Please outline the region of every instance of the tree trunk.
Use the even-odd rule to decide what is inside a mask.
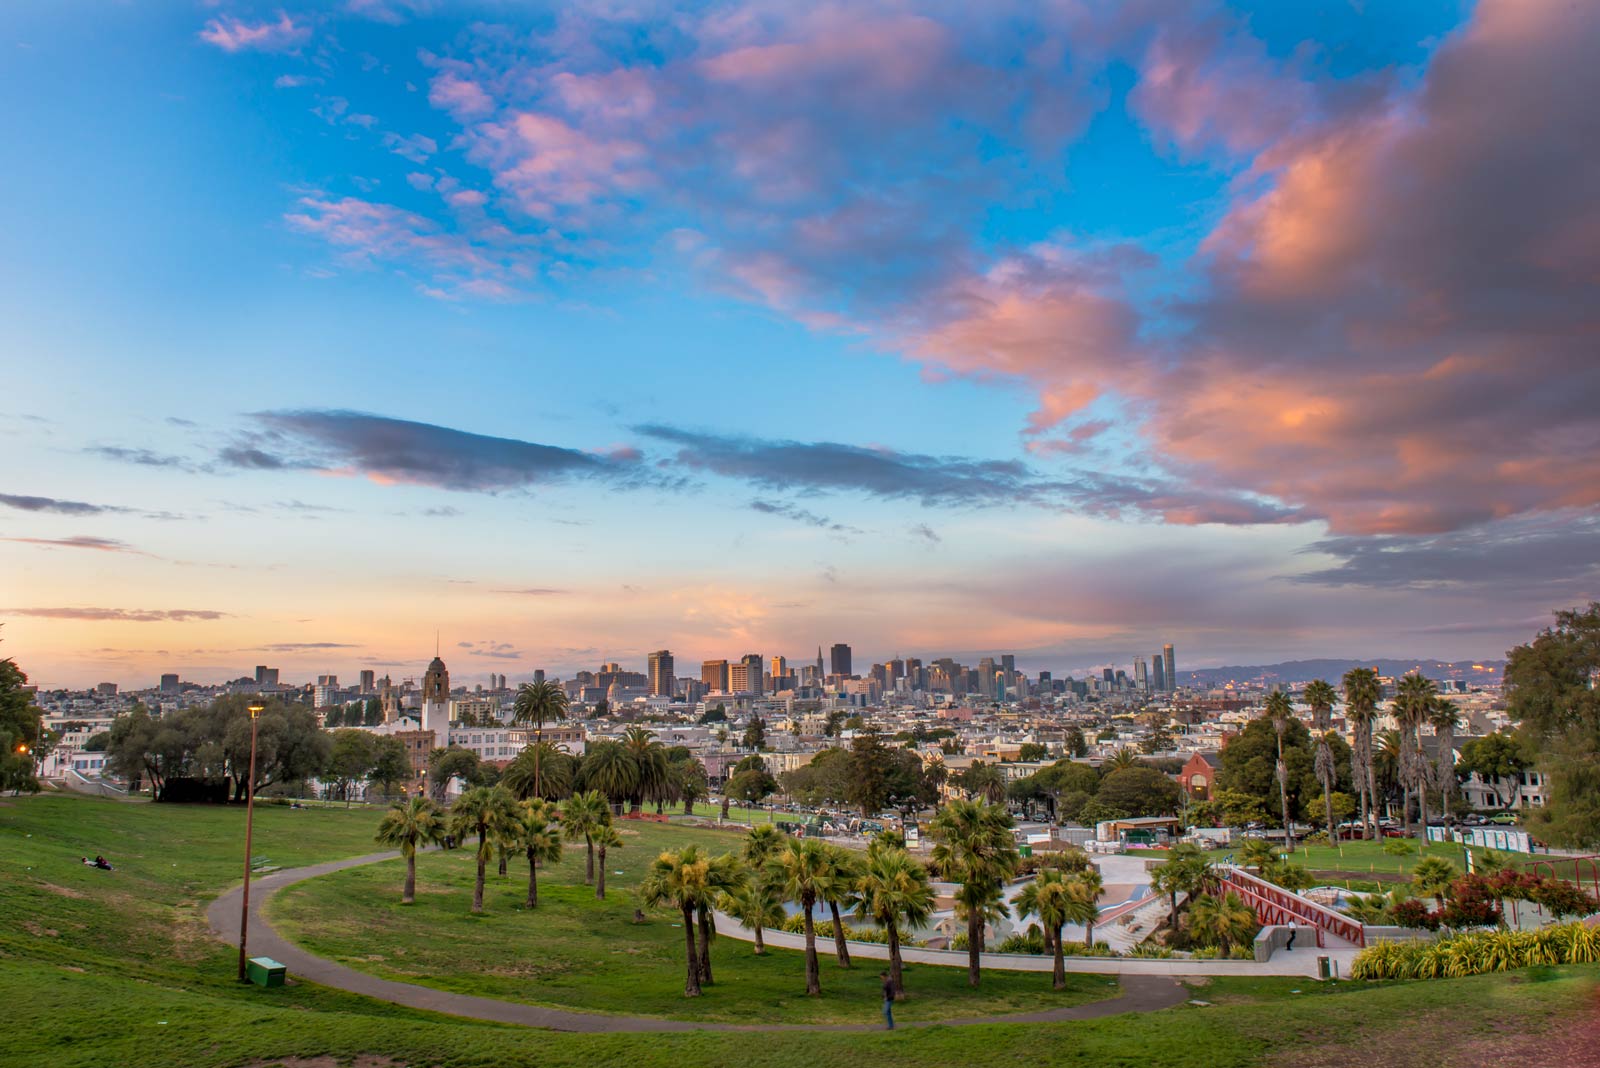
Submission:
[[[1094,922],[1091,918],[1085,925],[1085,947],[1086,951],[1092,951],[1094,944]]]
[[[595,886],[595,896],[597,900],[605,900],[605,870],[606,848],[602,845],[598,851],[598,859],[599,865],[596,873]]]
[[[821,995],[820,974],[815,942],[815,931],[812,913],[813,902],[803,902],[803,926],[805,941],[806,973],[806,995]]]
[[[890,978],[896,1000],[903,1000],[905,995],[902,970],[902,962],[898,929],[895,919],[891,915],[884,924],[886,932],[890,965]]]
[[[683,814],[690,817],[693,813],[693,800],[690,796],[683,799]]]
[[[1331,779],[1324,780],[1325,800],[1325,821],[1327,825],[1329,844],[1338,849],[1339,845],[1338,831],[1331,802]]]
[[[836,902],[829,901],[829,907],[834,927],[834,936],[836,952],[839,966],[847,968],[852,966],[847,943],[843,930],[843,925]]]
[[[1283,754],[1283,739],[1284,727],[1279,727],[1277,734],[1277,765],[1275,771],[1279,783],[1282,817],[1284,829],[1284,840],[1286,847],[1293,849],[1293,840],[1287,800],[1287,768]]]
[[[981,918],[977,913],[977,909],[969,910],[968,925],[968,963],[969,973],[968,977],[969,987],[978,988],[980,981],[980,954],[982,946],[982,927]]]
[[[1169,895],[1170,903],[1170,926],[1173,932],[1177,932],[1179,922],[1178,915],[1177,894],[1177,890],[1173,889]]]
[[[415,896],[415,854],[414,850],[407,855],[407,872],[404,885],[402,904],[413,904]]]
[[[713,924],[709,907],[701,906],[698,911],[700,960],[701,977],[704,983],[709,984],[713,982],[710,948],[713,931]]]
[[[697,997],[701,995],[699,963],[697,959],[695,929],[693,910],[692,905],[684,904],[681,909],[686,940],[686,974],[685,997]]]
[[[477,913],[483,912],[483,902],[485,879],[486,860],[485,856],[486,832],[479,831],[479,844],[476,857],[476,877],[472,912]]]
[[[531,848],[528,852],[529,877],[528,886],[528,892],[526,900],[526,907],[530,909],[536,908],[538,903],[537,866]]]
[[[764,927],[758,922],[754,927],[754,953],[757,955],[765,955],[764,932]]]
[[[730,799],[728,795],[724,794],[721,806],[721,820],[725,822],[729,819]]]
[[[585,837],[586,849],[586,883],[594,885],[596,877],[596,864],[595,847],[592,837],[586,833]]]
[[[1374,840],[1379,837],[1378,828],[1377,799],[1374,761],[1369,738],[1367,745],[1367,750],[1365,772],[1367,793],[1372,835]]]
[[[505,851],[501,850],[498,863],[498,874],[505,877],[508,873],[508,857]]]
[[[1052,987],[1056,990],[1061,990],[1065,988],[1064,950],[1062,944],[1061,929],[1058,925],[1051,932],[1053,947]]]

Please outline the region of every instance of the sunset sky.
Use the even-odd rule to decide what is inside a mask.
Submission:
[[[0,346],[8,385],[0,399],[0,647],[44,686],[230,679],[271,663],[289,680],[362,668],[418,675],[439,641],[456,682],[590,667],[670,647],[688,675],[703,657],[813,656],[817,645],[850,642],[857,660],[1015,653],[1024,671],[1122,665],[1173,641],[1181,668],[1315,656],[1498,657],[1563,608],[1600,595],[1600,3],[1549,0],[1195,3],[528,3],[358,0],[326,4],[11,2],[0,8]]]

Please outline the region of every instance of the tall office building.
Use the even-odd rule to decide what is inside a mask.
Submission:
[[[1164,693],[1168,688],[1165,673],[1164,663],[1162,654],[1158,653],[1151,657],[1151,690]]]
[[[279,669],[258,665],[256,669],[256,685],[263,690],[275,690],[279,684]]]
[[[1103,669],[1103,681],[1108,684],[1114,683],[1115,679],[1115,675],[1114,670],[1108,667]]]
[[[648,683],[650,695],[663,696],[670,698],[674,695],[674,661],[670,650],[660,650],[648,654]]]
[[[786,657],[780,656],[773,656],[770,661],[770,685],[775,692],[781,686],[785,685],[789,674]]]
[[[338,684],[336,675],[318,675],[315,685],[324,687],[337,688]]]
[[[725,660],[709,660],[702,663],[701,681],[709,691],[718,692],[729,692],[729,661]]]
[[[852,675],[852,653],[851,648],[848,644],[838,643],[831,647],[831,675],[846,677]]]
[[[990,657],[982,657],[979,662],[977,670],[978,678],[978,693],[987,698],[996,698],[996,667],[994,659]]]
[[[1014,654],[1002,654],[999,669],[1003,675],[1003,681],[1005,688],[1010,689],[1016,687],[1017,679]]]
[[[376,683],[375,670],[367,669],[359,672],[359,689],[362,694],[370,694],[374,692]]]
[[[1136,656],[1134,662],[1134,681],[1136,689],[1143,691],[1149,691],[1149,680],[1147,672],[1146,662],[1143,656]]]
[[[180,676],[175,673],[167,673],[160,676],[160,691],[164,693],[174,693],[179,691],[180,687]]]
[[[1175,662],[1174,647],[1171,643],[1163,645],[1163,656],[1165,664],[1165,677],[1168,690],[1174,692],[1177,688],[1177,680]]]
[[[544,669],[536,669],[533,673],[533,681],[536,683],[543,683],[546,679],[546,674]]]

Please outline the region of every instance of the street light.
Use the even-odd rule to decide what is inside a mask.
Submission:
[[[244,876],[239,945],[238,972],[239,982],[248,981],[247,964],[247,939],[253,824],[253,803],[257,737],[257,718],[263,710],[263,705],[253,704],[248,707],[251,725],[251,752],[247,785],[247,816],[244,867]]]

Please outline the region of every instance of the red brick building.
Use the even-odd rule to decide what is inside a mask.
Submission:
[[[1216,751],[1195,752],[1178,773],[1178,782],[1193,800],[1210,800],[1214,795],[1216,775],[1220,769],[1220,753]]]

